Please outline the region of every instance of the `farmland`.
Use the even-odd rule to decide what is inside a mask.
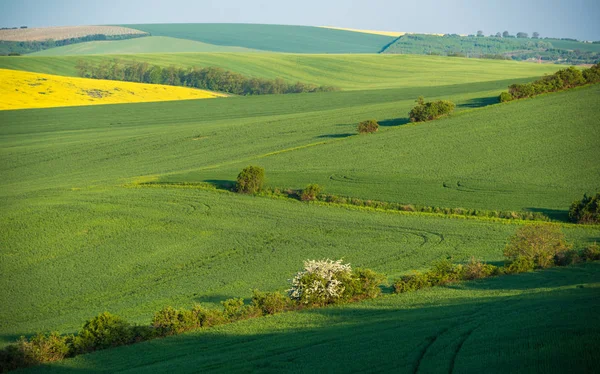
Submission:
[[[379,272],[390,282],[445,258],[465,265],[472,257],[497,266],[505,262],[503,251],[511,235],[531,222],[480,215],[468,217],[443,213],[445,208],[544,213],[553,222],[540,224],[560,229],[575,252],[600,241],[600,225],[568,223],[567,212],[572,201],[600,190],[599,84],[499,104],[498,96],[511,84],[529,82],[563,67],[557,65],[431,56],[375,54],[394,37],[313,27],[240,24],[134,25],[153,35],[133,40],[82,43],[43,51],[39,56],[0,57],[0,106],[0,125],[0,347],[40,331],[74,333],[88,320],[105,310],[146,327],[160,308],[219,307],[226,298],[250,299],[254,290],[285,292],[305,259],[336,259]],[[598,371],[599,326],[593,312],[599,307],[600,263],[587,262],[553,269],[454,283],[395,296],[386,284],[382,297],[345,305],[297,310],[198,330],[175,336],[87,354],[32,369],[36,371],[244,372],[249,371],[388,371],[499,372]],[[189,100],[218,94],[189,88],[76,78],[78,61],[99,65],[116,59],[169,67],[219,67],[245,76],[340,87],[340,91],[277,95],[236,96],[215,100]],[[348,204],[298,201],[282,193],[242,194],[231,190],[241,169],[249,165],[264,166],[268,191],[297,191],[315,182],[336,196],[437,208],[433,212],[394,211]],[[419,95],[428,100],[451,100],[457,107],[451,115],[427,122],[411,123],[407,116]],[[357,123],[373,118],[381,125],[376,133],[357,135]],[[99,99],[88,92],[111,92]],[[49,103],[54,92],[64,100]]]
[[[191,40],[156,36],[152,36],[143,38],[115,41],[96,41],[76,44],[60,47],[53,48],[30,54],[30,56],[58,56],[81,55],[103,55],[149,53],[215,52],[252,52],[253,50],[247,48],[223,46],[214,45]]]
[[[81,78],[70,78],[45,74],[41,74],[10,70],[0,69],[0,96],[6,99],[0,103],[0,110],[36,108],[47,108],[59,106],[68,106],[91,105],[136,102],[150,102],[155,101],[197,99],[221,97],[225,96],[207,91],[178,87],[97,80]]]
[[[106,35],[120,35],[145,34],[145,32],[131,28],[116,26],[62,26],[60,27],[26,28],[0,30],[0,40],[7,41],[43,41],[51,39],[56,40],[85,37],[85,36],[101,34]]]

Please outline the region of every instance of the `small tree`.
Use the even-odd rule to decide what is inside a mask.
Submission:
[[[517,34],[517,38],[528,38],[528,34],[524,32],[518,32]]]
[[[510,37],[510,35],[508,31],[504,31],[502,34],[502,37],[506,38]]]
[[[322,187],[317,184],[309,184],[302,192],[301,196],[301,200],[304,201],[311,201],[315,200],[322,190]]]
[[[248,166],[242,170],[239,174],[237,178],[236,188],[237,192],[244,193],[254,193],[258,192],[262,189],[264,182],[265,177],[265,173],[264,169],[258,166]]]
[[[477,37],[483,37],[484,35],[482,30],[478,30],[480,31],[477,31]]]
[[[532,37],[534,39],[538,39],[540,36],[541,35],[537,32],[533,32]]]
[[[367,121],[363,121],[358,124],[358,131],[360,134],[373,133],[378,131],[379,125],[376,120],[365,120]]]
[[[536,267],[541,268],[546,268],[553,265],[555,256],[560,253],[570,249],[559,226],[551,225],[539,225],[527,225],[517,230],[517,231],[505,248],[504,253],[510,263],[516,261],[531,260]]]
[[[419,97],[416,102],[417,104],[409,113],[409,117],[411,122],[419,122],[431,120],[435,119],[447,114],[451,113],[455,108],[455,104],[450,101],[442,100],[431,102],[425,102],[423,97]]]
[[[500,38],[502,37],[502,34],[499,32],[498,31],[495,35],[495,37]]]
[[[569,210],[569,217],[572,222],[589,224],[600,223],[600,193],[596,193],[596,195],[592,196],[587,196],[587,194],[584,194],[583,199],[578,201],[573,202]]]

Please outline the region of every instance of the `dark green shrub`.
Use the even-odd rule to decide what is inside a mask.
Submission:
[[[593,196],[588,196],[585,194],[582,200],[573,202],[569,210],[569,217],[572,222],[580,223],[585,224],[593,224],[600,223],[600,193],[597,193]]]
[[[168,306],[155,313],[152,322],[156,336],[165,336],[179,334],[185,331],[200,327],[200,322],[197,316],[192,311],[184,310],[177,310],[169,306]]]
[[[581,262],[581,259],[578,252],[574,250],[565,250],[567,251],[563,251],[556,254],[554,260],[555,265],[560,266],[566,266],[574,264]]]
[[[356,269],[352,271],[351,280],[346,286],[344,292],[346,299],[355,299],[376,298],[381,294],[381,290],[380,286],[386,282],[386,277],[382,274],[376,272],[370,269]]]
[[[505,248],[504,254],[510,262],[522,257],[533,261],[535,267],[540,268],[546,268],[554,265],[554,259],[557,254],[570,249],[559,226],[544,224],[546,225],[539,224],[535,225],[526,225],[517,230],[517,231]]]
[[[506,102],[511,101],[513,100],[513,96],[508,92],[502,92],[499,98],[499,101],[502,102]]]
[[[432,285],[443,285],[452,282],[458,281],[462,279],[464,270],[462,265],[453,264],[450,259],[441,259],[443,260],[436,261],[432,269],[425,273],[428,277]]]
[[[367,120],[359,123],[357,129],[360,134],[373,133],[378,131],[379,127],[379,125],[376,120]]]
[[[586,81],[582,73],[582,71],[572,66],[571,67],[557,71],[554,75],[562,81],[562,88],[566,89],[575,87],[580,86],[586,83]]]
[[[301,200],[304,201],[314,201],[321,192],[322,191],[322,187],[317,184],[310,184],[302,191],[301,196]]]
[[[241,193],[254,193],[258,192],[262,189],[264,182],[265,177],[265,173],[264,169],[258,166],[248,166],[241,171],[237,177],[236,190]]]
[[[229,322],[224,315],[222,311],[214,309],[203,309],[197,306],[197,313],[199,322],[200,320],[201,327],[205,328],[220,325]]]
[[[528,272],[533,270],[535,265],[533,259],[525,257],[516,257],[505,265],[504,270],[506,274],[514,274]]]
[[[84,353],[121,345],[129,344],[134,340],[133,332],[129,323],[120,317],[105,312],[86,322],[82,328],[74,338],[72,344],[74,353]]]
[[[463,279],[470,280],[485,278],[498,274],[498,267],[490,264],[483,263],[483,262],[472,257],[469,263],[466,264],[463,268]]]
[[[0,350],[0,372],[5,372],[29,366],[26,361],[25,357],[22,350],[20,350],[18,344],[11,344]]]
[[[261,292],[254,289],[252,299],[252,304],[261,311],[264,315],[270,315],[282,312],[286,310],[290,300],[280,293],[276,292]]]
[[[583,74],[584,78],[588,84],[599,83],[600,83],[600,63],[594,65],[590,68],[583,71]]]
[[[399,279],[394,282],[394,289],[395,293],[402,293],[409,292],[433,286],[427,274],[416,272],[412,273],[414,274],[403,276]]]
[[[48,334],[39,333],[29,339],[22,336],[16,344],[12,344],[0,351],[0,367],[3,372],[25,367],[38,365],[43,363],[59,361],[68,356],[71,352],[70,343],[71,336],[62,336],[57,332],[53,332]]]
[[[409,113],[409,117],[411,122],[419,122],[431,120],[438,118],[444,115],[450,114],[455,108],[455,104],[450,101],[443,100],[431,102],[425,102],[423,97],[419,97],[417,100],[417,104]]]
[[[595,243],[582,250],[581,257],[584,261],[596,261],[600,260],[600,246],[596,243]]]

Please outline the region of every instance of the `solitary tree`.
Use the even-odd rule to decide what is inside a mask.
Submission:
[[[502,38],[503,37],[505,38],[510,37],[510,35],[508,31],[504,31],[502,34]]]
[[[518,32],[517,34],[517,38],[528,38],[528,34],[524,32]]]
[[[365,120],[367,121],[363,121],[358,124],[358,131],[360,134],[373,133],[377,131],[378,131],[379,125],[375,120]]]
[[[497,32],[495,36],[499,38],[503,36],[502,35],[500,32]]]
[[[537,32],[533,32],[532,37],[534,39],[538,39],[540,36],[541,35]]]
[[[505,248],[504,253],[508,260],[513,262],[521,259],[525,259],[533,262],[534,266],[541,268],[546,268],[553,265],[555,256],[571,248],[566,242],[560,226],[536,224],[538,225],[526,225],[517,230],[517,231]]]
[[[242,193],[255,193],[261,190],[264,182],[265,177],[265,173],[264,169],[258,166],[248,166],[242,170],[239,174],[237,178],[236,191]]]
[[[484,35],[482,30],[478,30],[480,31],[477,31],[477,37],[483,37]]]

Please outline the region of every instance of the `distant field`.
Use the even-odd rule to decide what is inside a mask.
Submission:
[[[393,37],[378,35],[367,34],[305,26],[274,25],[252,24],[205,24],[151,24],[123,25],[150,33],[154,36],[163,36],[194,40],[215,45],[234,46],[276,52],[299,53],[377,53],[386,45],[393,41]]]
[[[240,47],[218,46],[190,40],[167,37],[153,36],[126,40],[108,41],[94,41],[53,48],[29,54],[28,56],[56,56],[79,55],[120,54],[155,53],[208,52],[260,52],[258,51]]]
[[[156,54],[101,56],[21,57],[0,57],[0,68],[23,70],[70,76],[77,76],[76,65],[80,59],[96,63],[116,58],[126,61],[141,61],[164,66],[204,67],[217,66],[252,77],[275,78],[279,77],[289,82],[299,81],[312,84],[337,86],[345,90],[357,90],[408,87],[426,87],[525,78],[534,79],[545,74],[553,73],[561,67],[556,65],[521,63],[516,62],[442,57],[438,56],[384,55],[318,55],[261,53],[257,54],[235,53],[187,53],[183,54]]]
[[[11,70],[0,69],[0,110],[24,109],[33,108],[47,108],[61,106],[73,106],[107,104],[162,101],[212,98],[224,96],[213,92],[181,87],[88,79],[82,78],[73,78]]]
[[[303,311],[244,321],[210,329],[99,352],[34,369],[28,372],[61,372],[70,373],[78,371],[147,373],[168,372],[190,373],[195,372],[379,372],[412,373],[418,372],[497,373],[599,372],[600,368],[597,353],[600,346],[600,323],[595,313],[600,306],[600,267],[597,263],[582,266],[490,279],[396,296],[340,307]]]
[[[119,26],[62,26],[60,27],[30,28],[20,29],[0,30],[0,40],[11,41],[42,41],[51,39],[55,40],[59,40],[82,37],[95,34],[114,35],[145,34],[145,32],[131,28]]]
[[[329,26],[321,26],[322,28],[338,30],[349,31],[363,33],[379,35],[382,35],[394,37],[398,37],[403,35],[407,33],[405,32],[387,31],[369,30],[361,29],[345,28]]]

